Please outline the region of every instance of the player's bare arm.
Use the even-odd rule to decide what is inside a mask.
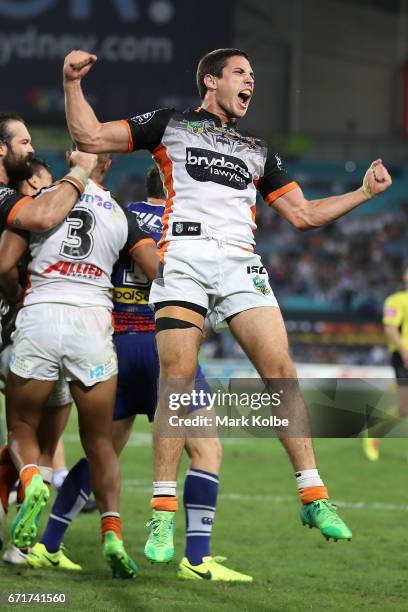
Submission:
[[[126,125],[120,121],[101,123],[97,118],[93,110],[85,98],[82,89],[81,80],[89,71],[98,58],[94,55],[80,50],[74,50],[66,56],[63,69],[63,77],[65,96],[66,119],[72,137],[81,151],[92,153],[128,152],[129,133]]]
[[[5,297],[9,305],[14,306],[22,299],[23,290],[18,281],[18,270],[16,266],[8,272],[0,277],[0,290],[1,294]]]
[[[297,228],[301,230],[307,230],[321,227],[335,220],[379,194],[383,192],[391,186],[392,180],[381,159],[377,159],[370,166],[365,175],[362,186],[358,190],[341,195],[310,201],[305,198],[301,189],[297,187],[277,199],[272,205],[275,210]]]
[[[155,243],[152,241],[143,240],[136,244],[130,254],[132,258],[139,267],[141,267],[149,279],[151,281],[155,279],[157,275],[159,260]]]
[[[27,197],[19,201],[11,211],[7,220],[7,224],[12,227],[40,233],[50,230],[61,222],[71,210],[84,190],[88,179],[96,166],[97,160],[96,156],[74,151],[71,158],[72,166],[70,171],[54,188],[47,191],[34,198]]]
[[[0,275],[2,276],[8,273],[14,269],[18,262],[24,254],[28,245],[28,239],[22,235],[16,233],[12,231],[6,230],[2,232],[0,240]]]
[[[22,298],[23,291],[19,283],[19,276],[17,263],[25,253],[28,245],[28,241],[25,236],[6,230],[2,232],[0,240],[0,290],[5,297],[9,305],[15,306]]]

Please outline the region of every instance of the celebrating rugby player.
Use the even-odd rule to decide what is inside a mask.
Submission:
[[[96,56],[82,51],[73,51],[66,57],[63,70],[67,119],[70,131],[80,150],[91,152],[129,152],[141,149],[149,150],[159,167],[166,190],[166,209],[163,219],[163,232],[159,247],[163,270],[151,286],[150,301],[155,307],[157,343],[160,361],[160,390],[154,425],[155,473],[152,502],[154,525],[145,548],[148,559],[167,562],[173,555],[173,517],[178,505],[176,486],[178,464],[185,441],[183,435],[169,435],[169,392],[192,392],[205,317],[208,313],[215,326],[226,320],[232,333],[271,390],[275,387],[274,379],[286,381],[285,403],[275,413],[288,419],[290,427],[276,430],[293,466],[301,503],[301,521],[318,528],[326,538],[351,539],[351,531],[338,515],[317,469],[307,413],[296,380],[296,372],[289,353],[287,336],[282,316],[260,257],[254,253],[255,203],[257,189],[267,204],[298,229],[306,230],[324,226],[384,191],[391,185],[391,179],[380,158],[373,162],[364,177],[362,186],[349,193],[308,202],[297,183],[286,172],[279,156],[272,152],[264,140],[246,134],[239,129],[237,120],[245,116],[254,93],[255,77],[248,55],[239,49],[219,49],[206,54],[197,65],[197,85],[202,102],[199,107],[181,112],[167,108],[153,111],[127,119],[101,123],[82,93],[81,81],[96,61]]]

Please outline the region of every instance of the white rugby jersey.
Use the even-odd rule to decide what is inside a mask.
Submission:
[[[216,235],[233,244],[252,250],[254,243],[256,193],[258,189],[268,205],[283,194],[297,187],[297,183],[287,174],[278,155],[269,151],[266,141],[242,133],[233,122],[224,125],[217,116],[200,108],[195,110],[191,109],[182,113],[171,109],[161,109],[123,121],[129,130],[129,151],[148,148],[159,167],[166,190],[166,209],[163,218],[163,234],[159,246],[163,255],[170,240],[193,238],[208,234]]]
[[[84,193],[62,223],[46,233],[30,235],[29,244],[31,256],[28,266],[28,284],[23,306],[41,303],[62,303],[81,306],[103,306],[112,309],[111,292],[111,275],[113,266],[123,248],[129,253],[143,240],[154,243],[153,239],[139,228],[136,216],[121,208],[115,201],[109,191],[89,179]]]

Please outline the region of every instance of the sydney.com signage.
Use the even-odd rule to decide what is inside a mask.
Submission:
[[[86,79],[86,92],[100,118],[105,120],[133,115],[164,106],[184,107],[198,102],[194,82],[195,63],[207,50],[231,45],[234,2],[230,0],[208,0],[203,4],[185,0],[0,0],[0,69],[2,76],[1,110],[17,111],[29,121],[60,122],[64,120],[63,97],[61,83],[61,69],[64,56],[71,50],[81,48],[98,55],[98,62]]]

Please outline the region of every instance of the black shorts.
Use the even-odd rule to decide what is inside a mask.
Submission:
[[[408,386],[408,369],[404,366],[399,352],[393,352],[391,358],[391,364],[394,369],[398,386]]]

